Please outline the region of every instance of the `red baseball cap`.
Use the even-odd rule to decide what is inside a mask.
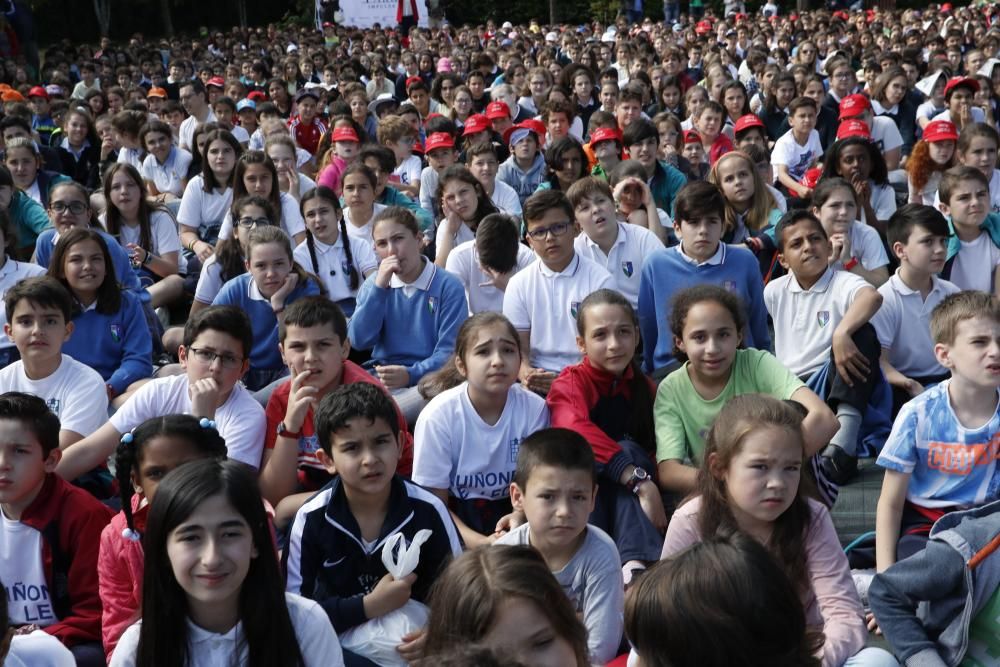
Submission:
[[[922,139],[927,142],[952,141],[957,141],[960,136],[954,123],[946,120],[933,120],[924,129]]]
[[[949,98],[952,90],[958,87],[969,87],[974,93],[979,91],[980,87],[978,81],[975,79],[967,77],[952,77],[946,84],[944,94],[946,99]]]
[[[435,149],[444,148],[454,148],[454,140],[452,136],[445,132],[436,132],[427,137],[425,144],[425,153],[429,153]]]
[[[257,102],[263,102],[268,100],[267,96],[264,92],[255,90],[250,92],[247,96],[246,100],[247,99]]]
[[[485,131],[490,129],[490,123],[486,116],[479,114],[474,114],[467,118],[463,128],[463,136],[467,136],[473,134]]]
[[[871,108],[868,98],[861,94],[852,94],[844,97],[841,101],[839,107],[839,120],[856,117],[860,115]]]
[[[734,132],[739,133],[745,130],[756,127],[764,129],[765,125],[761,119],[756,114],[746,114],[737,119],[734,128]]]
[[[622,143],[622,138],[621,134],[617,128],[610,128],[602,127],[594,130],[590,136],[590,145],[593,147],[600,142],[612,140]]]
[[[940,11],[944,13],[948,13],[952,11],[953,7],[951,3],[945,3],[940,6]]]
[[[869,127],[865,122],[858,119],[848,119],[840,123],[836,135],[837,141],[851,137],[860,137],[871,140],[871,135]]]
[[[40,97],[48,100],[49,96],[45,89],[41,86],[34,86],[29,90],[28,94],[28,98],[36,97]]]
[[[419,76],[415,75],[407,78],[405,82],[405,87],[407,91],[412,84],[417,83],[423,82],[423,79]]]
[[[799,183],[804,186],[810,188],[815,188],[817,185],[822,175],[822,167],[813,167],[815,168],[808,169],[800,180]]]
[[[218,76],[213,76],[206,82],[206,86],[211,86],[225,89],[225,81],[222,77]]]
[[[712,29],[712,26],[710,22],[706,20],[702,20],[696,24],[695,29],[696,34],[702,35],[710,33]]]
[[[486,110],[486,115],[487,119],[491,120],[506,118],[510,119],[511,115],[509,107],[504,101],[495,101],[488,104]]]
[[[683,143],[685,144],[702,143],[702,139],[700,135],[697,131],[693,130],[683,130],[682,135]]]
[[[332,141],[336,142],[341,141],[360,143],[358,136],[354,129],[349,127],[340,127],[333,130]]]

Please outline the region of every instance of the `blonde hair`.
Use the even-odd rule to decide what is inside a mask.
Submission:
[[[708,181],[722,190],[719,173],[722,164],[731,159],[741,159],[745,161],[754,184],[754,193],[750,206],[744,215],[744,224],[748,230],[756,232],[766,227],[771,211],[777,207],[773,196],[766,186],[756,167],[754,162],[747,154],[740,151],[732,151],[720,157],[713,166],[709,174]],[[736,226],[739,213],[733,208],[730,201],[726,197],[725,216],[725,227],[727,231],[732,231]]]
[[[958,326],[961,322],[979,317],[987,318],[996,322],[1000,322],[1000,301],[991,294],[981,291],[968,290],[950,295],[943,300],[933,309],[930,320],[930,331],[935,344],[951,345],[955,342]]]

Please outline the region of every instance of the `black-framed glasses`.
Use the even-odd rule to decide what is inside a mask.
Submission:
[[[196,360],[207,365],[211,365],[218,358],[223,368],[232,370],[242,366],[243,359],[230,354],[226,354],[218,353],[213,350],[190,347],[189,350]]]
[[[247,216],[249,217],[242,217],[238,219],[238,225],[246,229],[255,229],[256,227],[269,226],[271,221],[265,217],[255,218]]]
[[[88,207],[85,203],[77,201],[67,203],[60,201],[50,202],[50,208],[54,213],[61,214],[67,211],[74,215],[80,215],[86,212]]]
[[[557,237],[564,235],[573,225],[569,222],[560,222],[544,228],[536,229],[527,232],[527,235],[531,238],[539,241],[543,240],[551,233],[552,236]]]

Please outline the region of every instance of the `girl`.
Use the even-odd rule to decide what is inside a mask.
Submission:
[[[746,325],[744,310],[738,298],[724,288],[713,285],[700,285],[676,293],[670,317],[670,326],[677,350],[686,361],[681,367],[668,375],[657,390],[654,411],[659,481],[664,490],[686,495],[696,489],[697,469],[682,463],[689,458],[697,467],[705,458],[705,435],[722,407],[735,396],[747,393],[764,393],[782,400],[793,400],[802,405],[808,413],[803,421],[808,454],[812,455],[825,445],[839,428],[839,423],[829,407],[768,352],[741,348],[742,334]]]
[[[146,120],[146,114],[138,111],[121,111],[112,117],[112,131],[116,144],[120,147],[117,158],[117,162],[130,164],[138,170],[143,165],[144,153],[143,145],[139,138],[139,134]]]
[[[659,104],[658,111],[661,113],[666,112],[672,114],[679,119],[685,117],[685,111],[683,103],[682,88],[679,77],[672,76],[666,76],[662,79],[658,96]]]
[[[958,160],[960,164],[979,169],[989,181],[989,187],[991,212],[1000,214],[1000,169],[996,168],[1000,135],[995,128],[984,123],[976,123],[969,126],[962,131],[958,142],[957,149]]]
[[[112,166],[105,175],[104,192],[107,208],[101,219],[106,229],[130,254],[139,274],[141,283],[149,294],[152,307],[157,308],[174,302],[182,296],[184,284],[179,272],[180,243],[173,218],[165,209],[159,208],[148,200],[144,182],[138,171],[130,164],[119,163]]]
[[[537,190],[553,189],[567,191],[573,183],[589,174],[588,161],[581,145],[576,139],[567,135],[548,144],[544,154],[548,172],[546,180],[539,184]]]
[[[192,160],[192,154],[174,144],[172,132],[167,124],[154,119],[143,126],[139,134],[139,142],[146,150],[147,154],[139,170],[145,180],[148,191],[159,203],[178,200],[183,196],[187,181],[187,176]]]
[[[277,107],[279,115],[282,119],[287,121],[294,114],[293,103],[286,83],[281,78],[272,78],[267,83],[267,91],[270,101]]]
[[[249,390],[257,391],[289,373],[282,360],[278,344],[278,325],[282,321],[284,308],[302,296],[322,294],[323,288],[316,277],[306,273],[293,259],[292,247],[287,235],[280,228],[267,224],[252,230],[257,223],[256,219],[243,217],[239,221],[240,226],[251,228],[246,243],[246,273],[225,282],[212,304],[238,306],[249,315],[254,335],[254,345],[249,355],[250,369],[242,380]]]
[[[0,209],[9,216],[13,231],[8,240],[18,245],[13,255],[24,260],[31,257],[37,240],[51,225],[44,208],[35,200],[15,186],[15,181],[12,174],[6,166],[0,165]],[[73,182],[66,177],[59,175],[60,182]],[[32,140],[19,138],[9,143]]]
[[[189,272],[196,276],[201,266],[213,253],[224,217],[233,200],[232,180],[237,160],[242,153],[242,147],[228,130],[214,130],[207,135],[202,156],[203,173],[191,179],[186,186],[177,215],[182,246],[190,253],[189,260],[197,260],[196,265],[189,268]]]
[[[463,285],[455,276],[433,265],[420,252],[422,238],[415,216],[405,208],[392,206],[379,213],[372,223],[373,246],[381,261],[376,275],[367,280],[358,294],[356,310],[349,325],[351,345],[362,350],[372,349],[372,362],[366,364],[392,393],[409,424],[413,424],[425,402],[415,386],[424,375],[441,367],[453,350],[458,329],[469,313]]]
[[[435,655],[449,651],[455,644],[482,643],[528,667],[586,667],[589,663],[585,629],[568,598],[538,552],[529,547],[498,545],[467,551],[452,561],[436,581],[430,595],[430,608],[423,664],[432,664]]]
[[[528,86],[527,92],[518,99],[518,103],[533,115],[538,115],[543,110],[548,91],[553,84],[552,74],[544,67],[536,66],[530,69],[527,76]],[[469,100],[471,107],[471,94]]]
[[[303,194],[316,187],[315,181],[297,170],[297,158],[296,147],[291,137],[286,134],[275,134],[267,138],[265,145],[265,152],[277,169],[279,190],[298,201]]]
[[[321,279],[331,300],[336,302],[346,316],[350,317],[354,312],[358,290],[362,281],[377,269],[378,263],[370,243],[365,239],[349,237],[340,204],[334,192],[322,185],[305,193],[300,204],[306,227],[306,239],[296,247],[292,257],[301,266],[310,267],[313,273]]]
[[[318,184],[323,185],[338,193],[342,193],[343,185],[343,175],[347,168],[357,162],[360,151],[360,133],[351,126],[345,128],[343,119],[334,121],[334,126],[330,134],[332,143],[332,147],[326,151],[319,169],[319,175],[316,180]],[[322,152],[322,141],[321,146],[317,153]]]
[[[70,180],[66,175],[43,169],[42,158],[38,147],[33,140],[27,137],[16,137],[5,141],[4,164],[10,170],[14,186],[33,200],[41,205],[42,209],[47,207],[50,188],[57,183]]]
[[[150,419],[123,436],[116,450],[115,467],[122,509],[102,532],[98,564],[99,590],[104,603],[102,615],[102,637],[106,656],[110,658],[123,631],[138,619],[141,606],[144,560],[141,539],[149,509],[159,483],[167,473],[185,463],[204,458],[224,460],[227,454],[226,445],[210,420],[184,415],[170,415]]]
[[[89,113],[80,107],[74,107],[66,113],[63,123],[63,138],[57,148],[62,165],[62,173],[91,190],[96,189],[99,185],[100,177],[99,168],[101,143],[97,136],[93,121]]]
[[[937,198],[937,191],[944,171],[954,166],[956,161],[956,144],[959,134],[954,124],[949,121],[938,120],[930,122],[924,129],[922,139],[916,143],[905,167],[908,174],[909,203],[915,203],[932,206]]]
[[[709,97],[707,90],[702,86],[693,85],[689,88],[685,94],[684,99],[684,107],[689,116],[682,122],[682,130],[689,130],[693,128],[693,120],[698,114],[702,106],[708,101]]]
[[[454,354],[440,371],[424,378],[419,385],[425,394],[435,394],[417,419],[414,434],[413,480],[429,489],[450,507],[456,526],[468,548],[492,543],[499,518],[511,513],[509,487],[517,460],[513,449],[521,439],[549,425],[549,413],[542,398],[517,382],[521,351],[517,333],[509,321],[500,313],[481,312],[466,320],[459,329]]]
[[[54,250],[48,272],[68,289],[74,301],[73,323],[76,334],[63,344],[64,353],[96,370],[105,381],[109,401],[118,407],[122,401],[116,401],[137,381],[152,376],[152,346],[149,328],[138,296],[127,290],[121,290],[115,279],[107,243],[102,235],[94,229],[75,228],[62,235]]]
[[[202,155],[203,155],[207,136],[211,132],[221,128],[215,121],[197,126],[192,135],[192,142],[194,149],[192,152],[192,160],[187,173],[186,182],[188,182],[196,176],[201,175],[203,171]]]
[[[468,118],[473,112],[473,100],[471,92],[466,86],[458,86],[453,93],[453,103],[449,117],[455,122],[456,126],[460,128],[464,126]]]
[[[896,210],[895,193],[888,181],[888,171],[883,155],[869,138],[860,136],[852,136],[834,142],[826,151],[823,168],[823,179],[840,177],[848,181],[854,189],[861,207],[859,218],[862,222],[871,226],[884,236],[887,221]]]
[[[740,530],[764,545],[779,562],[800,594],[809,629],[822,631],[825,640],[819,653],[823,666],[860,665],[895,665],[893,658],[880,649],[863,649],[867,636],[860,603],[846,559],[827,508],[817,501],[807,499],[799,480],[807,448],[803,433],[807,432],[799,410],[769,395],[735,396],[719,413],[709,432],[705,454],[697,474],[698,495],[678,508],[669,526],[662,553],[667,558],[700,541]]]
[[[905,158],[911,154],[916,142],[916,106],[908,94],[909,82],[905,70],[898,66],[894,66],[886,69],[876,80],[872,88],[872,110],[875,115],[889,117],[895,122],[903,139],[902,154]]]
[[[846,269],[846,265],[853,263],[851,271],[859,275],[877,288],[888,279],[888,258],[879,234],[872,228],[857,220],[857,195],[853,186],[842,177],[823,178],[813,193],[811,210],[820,220],[832,245],[832,252],[828,262],[833,266]]]
[[[94,118],[98,117],[104,113],[107,107],[106,100],[102,91],[98,89],[91,89],[84,95],[84,100],[90,112]]]
[[[16,240],[15,228],[8,214],[5,210],[0,209],[0,247],[4,248],[4,253],[0,259],[0,299],[2,299],[8,290],[22,280],[44,274],[46,269],[36,264],[29,262],[16,261],[13,256]],[[21,358],[11,338],[5,336],[0,342],[0,369]],[[6,313],[5,309],[0,308],[0,324],[7,325]]]
[[[480,183],[464,165],[453,165],[445,169],[440,178],[439,189],[439,206],[445,214],[445,218],[439,223],[435,239],[435,264],[444,269],[449,254],[458,245],[475,239],[475,233],[479,223],[485,216],[498,211]]]
[[[343,197],[346,207],[343,211],[347,232],[351,236],[370,243],[373,243],[373,223],[376,216],[387,207],[375,202],[375,189],[377,185],[377,178],[375,174],[368,166],[359,163],[350,165],[344,173],[343,180]]]
[[[145,559],[141,620],[126,629],[109,663],[114,667],[157,664],[181,667],[219,664],[254,665],[344,665],[342,652],[326,613],[317,603],[283,591],[282,580],[257,482],[244,465],[234,461],[201,460],[189,462],[166,476],[157,489],[147,517],[143,546]]]
[[[779,139],[789,128],[787,120],[787,107],[796,95],[796,83],[793,75],[787,72],[783,72],[774,77],[762,108],[758,113],[765,125],[769,141],[773,143]]]
[[[296,245],[305,240],[305,228],[297,202],[294,198],[280,190],[278,173],[273,161],[262,151],[249,151],[240,156],[237,162],[233,177],[233,189],[232,196],[235,201],[247,195],[255,195],[269,200],[278,217],[271,221],[280,226]],[[233,218],[227,214],[219,231],[219,239],[231,238],[233,230]]]
[[[726,111],[727,115],[725,122],[725,126],[731,133],[735,125],[736,120],[742,116],[750,113],[749,103],[745,87],[739,80],[731,80],[723,84],[720,92],[721,102]]]

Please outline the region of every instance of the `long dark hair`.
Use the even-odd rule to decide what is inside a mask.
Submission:
[[[218,182],[208,162],[207,154],[213,142],[219,140],[228,144],[234,150],[237,167],[244,149],[231,133],[224,129],[216,129],[207,134],[201,156],[203,189],[207,194],[216,189],[225,189],[231,187],[231,182]],[[234,173],[236,168],[234,165]]]
[[[64,262],[72,246],[88,240],[95,242],[101,251],[105,264],[105,276],[97,291],[96,311],[110,315],[118,312],[121,307],[121,289],[116,281],[115,268],[106,242],[99,232],[93,229],[76,227],[61,236],[53,251],[48,268],[48,275],[58,280],[74,298],[74,315],[82,313],[82,307],[66,278]]]
[[[480,329],[496,325],[503,326],[516,344],[520,355],[520,340],[512,323],[501,313],[486,311],[475,314],[465,320],[459,328],[453,353],[438,371],[425,375],[418,384],[418,390],[424,398],[430,399],[444,391],[459,385],[467,379],[458,369],[457,360],[466,363],[465,357],[475,343],[476,335]],[[650,417],[652,414],[652,406],[650,406]]]
[[[544,155],[548,173],[547,179],[553,190],[562,190],[556,171],[563,169],[563,157],[568,151],[573,150],[579,151],[581,158],[580,172],[575,180],[588,176],[588,167],[586,154],[578,141],[570,135],[556,140],[546,147]]]
[[[888,170],[884,157],[874,143],[862,137],[849,137],[835,142],[828,149],[824,158],[823,171],[823,178],[843,176],[839,171],[839,161],[841,152],[846,148],[852,146],[862,146],[868,151],[871,168],[869,177],[876,185],[886,185],[888,181]]]
[[[354,261],[349,234],[347,232],[346,225],[339,199],[331,189],[321,185],[303,194],[300,201],[300,211],[305,218],[305,204],[314,199],[320,199],[330,204],[338,214],[339,233],[349,268],[349,286],[351,291],[357,291],[360,285],[360,276]],[[306,242],[310,257],[313,273],[319,275],[319,268],[315,245],[315,239],[307,224],[306,229]]]
[[[148,199],[148,192],[144,180],[135,167],[127,163],[115,163],[105,172],[103,186],[103,190],[106,202],[106,211],[105,215],[107,232],[121,242],[122,217],[117,207],[112,204],[111,199],[112,180],[117,173],[123,171],[135,182],[139,189],[139,201],[138,216],[140,233],[139,238],[139,245],[144,249],[153,252],[152,241],[151,218],[154,211],[166,211]]]
[[[447,183],[454,180],[461,181],[474,188],[477,198],[477,206],[473,224],[466,223],[474,233],[479,222],[488,215],[498,212],[496,208],[482,186],[465,165],[457,164],[447,167],[441,175],[438,187],[438,208],[444,212],[444,190]]]
[[[142,621],[135,664],[180,667],[189,663],[187,595],[175,578],[167,551],[169,535],[212,496],[222,495],[247,522],[257,554],[252,560],[240,590],[238,606],[242,630],[240,640],[247,644],[250,667],[301,666],[304,662],[287,608],[281,575],[257,481],[240,462],[206,459],[185,464],[168,474],[159,486],[149,511],[143,543],[145,566],[143,584]]]
[[[274,211],[274,215],[271,219],[274,224],[281,225],[281,194],[277,170],[271,158],[262,151],[246,151],[237,160],[232,178],[233,196],[234,201],[250,194],[247,189],[243,179],[249,166],[255,164],[263,165],[270,173],[272,185],[269,200]]]

